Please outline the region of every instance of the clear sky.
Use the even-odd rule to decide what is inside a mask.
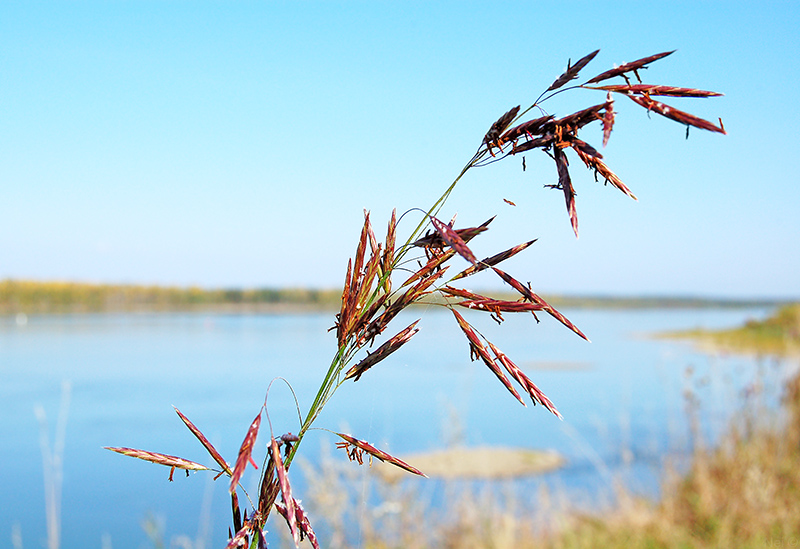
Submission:
[[[725,92],[721,99],[671,99],[674,106],[714,121],[721,116],[729,136],[693,130],[686,141],[684,127],[618,99],[616,129],[604,154],[607,162],[640,199],[636,202],[596,182],[575,157],[571,166],[582,236],[574,239],[560,192],[542,187],[557,182],[553,162],[542,154],[528,155],[524,174],[517,158],[472,172],[459,185],[441,217],[458,212],[459,225],[475,225],[498,213],[491,231],[472,246],[480,258],[533,237],[540,240],[506,268],[542,293],[671,294],[723,297],[800,297],[800,191],[797,166],[800,119],[800,9],[796,2],[242,2],[4,2],[0,3],[0,278],[240,287],[283,286],[340,287],[367,207],[381,233],[392,208],[429,207],[476,149],[491,122],[512,106],[529,104],[574,60],[597,48],[602,51],[582,74],[588,77],[626,61],[667,50],[679,50],[643,73],[644,81]],[[579,91],[544,106],[559,116],[604,100],[603,93]],[[584,139],[600,147],[599,129],[588,127]],[[494,279],[475,280],[473,287],[491,286]]]

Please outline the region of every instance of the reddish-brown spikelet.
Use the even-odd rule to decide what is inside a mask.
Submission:
[[[521,293],[524,298],[532,302],[540,304],[544,306],[543,310],[581,337],[589,342],[587,337],[570,321],[565,316],[555,309],[537,294],[507,273],[495,267],[492,267],[493,271],[499,275],[502,279],[516,290]]]
[[[302,541],[304,537],[307,537],[315,549],[319,549],[320,547],[317,537],[311,526],[310,522],[299,500],[294,499],[294,504],[296,520],[300,535],[300,540]],[[281,516],[288,521],[287,511],[286,506],[276,502],[275,506]]]
[[[509,249],[482,260],[475,265],[472,265],[451,279],[454,280],[466,277],[481,271],[487,268],[498,264],[515,255],[533,244],[537,239],[532,240]]]
[[[428,276],[437,269],[444,263],[456,254],[455,250],[451,249],[445,252],[437,254],[430,258],[426,264],[404,281],[401,287],[404,287],[416,282],[420,279]]]
[[[394,256],[396,239],[396,227],[397,223],[396,216],[396,209],[393,209],[391,218],[388,225],[385,247],[383,254],[382,265],[383,274],[384,278],[383,287],[386,294],[391,293],[391,279],[389,275],[391,273],[394,260]]]
[[[606,108],[606,103],[603,103],[592,106],[559,119],[554,122],[555,126],[567,127],[569,126],[577,130],[596,120],[601,120],[602,118],[600,111]]]
[[[634,72],[644,67],[648,64],[671,54],[677,50],[672,50],[672,51],[656,54],[628,63],[624,63],[618,67],[604,72],[585,82],[588,84],[596,83],[617,76],[622,76],[629,72]]]
[[[575,192],[569,175],[567,158],[562,149],[557,146],[553,148],[553,153],[557,168],[559,179],[558,186],[564,193],[567,210],[574,233],[578,238],[578,222],[575,201]]]
[[[366,332],[364,329],[377,313],[380,308],[385,304],[389,297],[389,294],[384,293],[377,297],[375,301],[371,304],[367,310],[360,315],[352,327],[351,333],[355,334],[359,334],[359,341],[362,343],[368,339]]]
[[[213,459],[221,466],[224,473],[231,475],[232,471],[227,463],[221,455],[196,426],[182,413],[175,406],[174,408],[176,412],[189,429],[196,437],[206,449]]]
[[[684,97],[701,98],[722,96],[725,94],[715,92],[697,89],[659,85],[641,84],[632,85],[628,84],[622,84],[618,85],[610,85],[591,87],[591,89],[605,90],[611,92],[652,96],[665,96]]]
[[[400,468],[417,475],[428,478],[422,471],[395,457],[374,447],[365,441],[357,439],[349,435],[341,433],[334,433],[338,436],[350,444],[372,456],[384,462],[392,464]]]
[[[477,263],[477,259],[469,248],[466,243],[457,232],[433,216],[429,217],[434,228],[448,245],[468,261],[473,264]]]
[[[549,133],[543,136],[533,139],[520,144],[515,144],[510,153],[510,154],[514,155],[538,148],[546,149],[550,147],[555,143],[556,139],[555,134]]]
[[[492,149],[494,147],[499,147],[498,140],[502,132],[504,132],[517,115],[520,109],[520,106],[516,106],[507,112],[494,122],[484,137],[484,142],[487,146],[490,153],[494,156]]]
[[[278,479],[274,478],[274,473],[275,469],[273,461],[270,456],[268,463],[267,470],[264,475],[259,498],[259,512],[264,519],[268,518],[271,508],[275,501],[280,490],[280,484]]]
[[[342,311],[339,320],[340,332],[339,344],[341,346],[351,332],[351,326],[356,320],[356,312],[358,303],[358,299],[362,286],[364,258],[366,250],[366,246],[371,228],[369,217],[369,213],[365,211],[365,220],[352,264],[348,263],[348,268],[343,297]]]
[[[235,492],[237,485],[243,474],[248,462],[257,468],[256,464],[252,459],[252,451],[258,432],[261,421],[261,410],[251,424],[240,448],[231,478],[231,483],[229,489],[230,494]]]
[[[253,524],[255,516],[249,518],[229,541],[225,548],[226,549],[235,549],[245,547],[248,545],[248,536],[253,530],[254,526]]]
[[[169,467],[174,471],[175,468],[186,470],[208,470],[209,468],[201,464],[175,456],[143,450],[123,447],[105,447],[105,449],[124,455],[162,465]],[[172,470],[170,473],[170,480],[172,480]]]
[[[243,527],[242,521],[241,512],[236,492],[231,493],[231,502],[233,519],[234,531],[238,532]]]
[[[497,313],[506,312],[516,313],[520,312],[547,311],[548,306],[539,303],[520,301],[510,301],[487,298],[488,299],[474,299],[462,301],[455,304],[465,308],[485,311]]]
[[[534,404],[539,403],[559,418],[563,420],[563,417],[553,404],[535,384],[522,372],[520,368],[495,346],[490,341],[488,344],[497,359],[505,368],[509,373],[526,391]]]
[[[485,345],[481,342],[477,334],[468,322],[455,310],[451,308],[457,322],[467,338],[473,355],[477,355],[484,363],[495,375],[511,394],[524,406],[526,405],[519,394],[491,357],[488,352]]]
[[[288,476],[284,467],[277,441],[273,436],[270,443],[271,456],[272,460],[275,465],[275,471],[278,478],[281,493],[284,504],[286,508],[287,521],[296,547],[299,547],[300,542],[296,519],[294,504],[294,500],[291,494],[291,487],[288,480]]]
[[[569,67],[569,63],[566,71],[554,81],[547,91],[551,91],[559,88],[571,80],[575,79],[578,75],[579,71],[584,67],[601,51],[598,49],[582,58],[573,65]]]
[[[350,369],[345,376],[345,380],[355,376],[355,381],[358,381],[364,372],[393,353],[410,340],[419,330],[414,328],[419,321],[417,320],[389,340]]]
[[[346,328],[351,322],[351,312],[349,308],[350,301],[352,272],[352,259],[349,259],[341,300],[341,307],[337,324],[337,339],[340,347],[343,345],[347,334]]]
[[[466,243],[467,243],[475,237],[488,229],[488,227],[495,218],[496,216],[492,217],[477,227],[473,227],[461,229],[455,231],[458,236]]]
[[[404,308],[412,303],[420,297],[428,293],[428,288],[446,272],[450,266],[440,267],[442,261],[430,261],[410,278],[415,284],[414,286],[405,291],[403,295],[390,305],[388,309],[397,308]],[[445,260],[456,253],[451,250],[441,255]],[[408,285],[405,282],[403,286]]]
[[[613,127],[615,118],[615,114],[613,107],[614,100],[611,92],[607,92],[606,109],[602,120],[603,128],[603,147],[607,146]]]
[[[360,237],[355,256],[353,266],[353,281],[357,281],[361,275],[366,248],[367,241],[371,230],[371,227],[369,219],[369,213],[365,211],[365,220]]]
[[[355,302],[356,312],[361,310],[372,290],[372,285],[379,271],[381,259],[380,248],[378,244],[378,253],[371,256],[364,270],[363,276],[359,283],[359,286],[356,293]]]
[[[382,333],[385,328],[392,319],[404,309],[424,295],[430,293],[427,289],[448,271],[446,267],[432,273],[418,282],[416,285],[410,288],[402,295],[387,307],[385,311],[368,325],[366,329],[366,334],[368,338]]]
[[[713,123],[667,105],[653,100],[648,97],[642,96],[628,95],[626,96],[649,111],[653,111],[665,117],[681,123],[714,132],[726,134],[724,128]]]
[[[450,286],[446,286],[440,289],[441,292],[458,297],[461,297],[467,299],[489,299],[488,297],[478,294],[476,294],[465,289],[461,289]]]
[[[433,231],[418,239],[412,243],[413,246],[434,249],[441,249],[448,245],[441,235],[438,231]],[[478,226],[455,230],[455,233],[466,243],[473,239],[477,235],[487,230],[490,223],[494,220],[496,216],[494,216]],[[451,225],[446,225],[452,229]]]
[[[377,253],[378,243],[373,229],[369,220],[369,213],[365,208],[364,212],[365,220],[365,224],[367,227],[369,241],[371,250],[373,254]]]
[[[584,162],[587,167],[594,170],[596,180],[598,175],[602,176],[606,183],[610,183],[622,192],[634,200],[638,200],[637,198],[624,183],[620,180],[618,176],[611,171],[605,163],[601,160],[601,156],[594,156],[588,153],[588,149],[574,146],[574,143],[571,144],[581,160]]]
[[[523,136],[527,136],[532,139],[534,135],[540,135],[551,121],[554,119],[554,115],[548,115],[522,123],[506,131],[499,139],[499,143],[502,145],[508,142],[515,141]]]
[[[575,150],[580,153],[600,159],[604,156],[591,145],[580,139],[574,137],[567,140],[568,145]]]

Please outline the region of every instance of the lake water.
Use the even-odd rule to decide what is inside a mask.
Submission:
[[[45,506],[40,427],[33,409],[39,405],[47,414],[51,445],[64,381],[72,384],[63,464],[62,547],[152,547],[140,523],[150,516],[161,522],[167,542],[180,535],[206,537],[206,547],[223,547],[230,517],[224,482],[210,483],[211,474],[175,475],[175,482],[167,483],[168,469],[108,452],[102,446],[128,446],[176,455],[212,465],[205,452],[171,409],[174,404],[200,428],[229,461],[233,461],[246,430],[258,411],[270,381],[281,375],[291,384],[305,413],[336,347],[330,314],[278,315],[134,314],[0,318],[0,547],[11,546],[12,532],[29,548],[46,546]],[[727,426],[733,412],[742,406],[755,380],[772,382],[786,374],[787,365],[770,360],[705,355],[680,342],[646,338],[651,332],[698,327],[729,327],[769,313],[763,309],[606,310],[584,309],[562,311],[594,341],[588,344],[546,316],[539,325],[529,316],[510,318],[499,328],[487,317],[467,316],[477,327],[529,374],[566,417],[562,422],[540,407],[522,408],[480,362],[470,362],[467,344],[449,312],[419,309],[395,321],[398,330],[420,316],[422,331],[403,349],[365,374],[359,382],[344,384],[316,425],[347,432],[399,455],[437,448],[453,438],[467,445],[498,445],[556,449],[569,460],[564,469],[526,483],[548,483],[590,506],[611,492],[617,480],[639,493],[656,496],[666,458],[685,456],[690,448],[684,391],[689,389],[699,398],[705,435],[711,443]],[[275,383],[267,405],[276,433],[297,432],[298,422],[293,396],[283,383]],[[304,440],[302,453],[312,462],[336,441],[327,432],[315,431]],[[254,455],[263,459],[266,436],[261,436]],[[303,480],[297,479],[295,490],[302,499]]]

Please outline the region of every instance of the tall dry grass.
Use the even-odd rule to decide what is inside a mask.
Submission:
[[[575,188],[570,171],[568,155],[575,155],[596,177],[634,199],[633,193],[605,163],[599,150],[580,138],[583,128],[596,122],[602,126],[604,145],[608,142],[615,124],[615,95],[627,97],[641,107],[687,126],[707,130],[725,134],[724,128],[653,99],[657,97],[703,98],[721,95],[692,88],[643,84],[638,74],[650,64],[673,53],[665,52],[624,64],[577,84],[580,73],[595,57],[599,49],[570,64],[528,108],[513,107],[491,124],[475,152],[442,194],[428,209],[413,209],[399,216],[392,211],[384,238],[377,239],[370,213],[365,211],[363,225],[354,256],[348,261],[341,296],[341,305],[332,328],[338,342],[328,369],[322,373],[319,390],[304,415],[297,404],[297,422],[292,418],[271,418],[269,414],[269,391],[247,431],[235,461],[230,465],[195,425],[179,411],[179,417],[208,452],[214,464],[210,466],[161,453],[128,448],[108,448],[115,452],[170,467],[170,480],[175,470],[210,470],[228,478],[233,520],[227,547],[265,547],[264,527],[273,510],[283,517],[296,547],[306,538],[316,547],[321,546],[308,515],[293,493],[288,472],[306,435],[326,431],[339,439],[337,446],[358,464],[376,459],[423,477],[425,473],[355,436],[316,427],[316,420],[344,382],[368,379],[369,370],[410,342],[419,330],[418,321],[396,328],[394,321],[403,310],[420,303],[447,308],[464,335],[470,359],[479,360],[523,407],[529,401],[561,417],[554,403],[506,354],[460,314],[459,309],[479,311],[500,324],[508,314],[547,315],[586,340],[586,336],[573,323],[518,278],[499,268],[500,264],[532,245],[530,240],[478,260],[469,243],[488,230],[494,216],[478,226],[457,227],[455,215],[445,222],[444,207],[455,187],[470,171],[518,156],[525,170],[525,154],[538,150],[553,159],[557,182],[548,186],[563,192],[569,222],[577,238],[578,224]],[[601,91],[605,101],[560,117],[545,111],[546,102],[555,96],[579,89]],[[255,444],[264,419],[270,431],[257,493],[249,494],[238,484],[248,464],[257,465],[253,457],[261,452]],[[481,272],[498,277],[514,291],[517,299],[478,294],[463,287],[465,278]],[[608,84],[615,77],[625,83]],[[380,341],[373,352],[367,350]]]

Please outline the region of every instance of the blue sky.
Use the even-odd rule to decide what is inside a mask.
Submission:
[[[800,193],[796,165],[800,67],[799,10],[795,2],[494,2],[399,3],[391,2],[2,2],[0,11],[0,278],[216,286],[340,286],[367,207],[380,231],[393,208],[427,207],[438,197],[478,146],[489,125],[511,106],[530,104],[572,61],[599,47],[601,52],[582,74],[588,77],[626,61],[667,50],[679,50],[644,72],[644,81],[725,92],[724,98],[668,100],[676,107],[725,124],[729,136],[694,130],[686,141],[684,127],[619,99],[616,129],[604,154],[607,162],[640,199],[636,202],[596,182],[576,158],[571,162],[582,236],[573,238],[560,192],[542,188],[557,181],[553,164],[544,154],[528,155],[524,174],[517,158],[472,172],[458,186],[442,217],[458,212],[460,224],[475,225],[498,213],[490,232],[472,246],[480,257],[532,238],[540,240],[506,267],[542,293],[669,294],[733,297],[800,297]],[[561,116],[603,100],[601,92],[577,91],[544,106]],[[584,138],[599,147],[599,130],[588,127]],[[474,287],[494,286],[493,278],[475,279]]]

